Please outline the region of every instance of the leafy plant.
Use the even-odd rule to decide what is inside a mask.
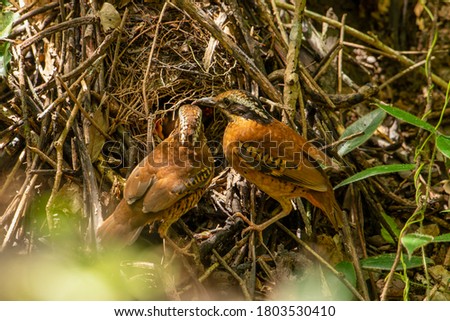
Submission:
[[[8,11],[4,12],[2,11],[0,14],[0,38],[7,38],[11,31],[14,21],[18,19],[19,15],[20,14]],[[11,44],[7,41],[2,41],[0,44],[0,77],[5,77],[7,74],[7,67],[10,62],[11,58],[11,54],[9,50]]]
[[[354,149],[359,146],[370,138],[385,118],[386,114],[382,109],[375,109],[375,110],[365,115],[346,128],[339,140],[344,140],[348,138],[356,135],[357,136],[347,140],[339,146],[338,151],[339,156],[343,156]]]

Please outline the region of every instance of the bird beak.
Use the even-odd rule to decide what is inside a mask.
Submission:
[[[216,102],[214,98],[215,97],[206,97],[196,100],[191,104],[196,105],[197,105],[201,107],[214,107],[216,106]]]

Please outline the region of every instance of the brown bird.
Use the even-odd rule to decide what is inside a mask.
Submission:
[[[185,213],[196,205],[204,193],[213,176],[213,159],[203,132],[202,117],[202,112],[199,107],[191,105],[184,105],[179,108],[177,124],[172,133],[138,164],[126,181],[123,193],[124,197],[113,212],[98,229],[98,238],[103,245],[113,245],[120,247],[132,244],[138,237],[143,227],[156,221],[162,221],[158,231],[161,237],[164,238],[170,225],[176,221]]]
[[[342,226],[342,213],[336,201],[331,184],[322,170],[315,161],[329,163],[328,157],[291,128],[272,117],[262,106],[260,101],[249,93],[238,90],[231,90],[222,93],[215,97],[208,97],[195,101],[196,105],[213,106],[217,107],[228,117],[228,124],[223,135],[223,148],[225,156],[228,161],[235,170],[271,197],[278,201],[281,206],[281,211],[262,224],[257,225],[247,221],[250,225],[249,229],[261,232],[270,225],[290,213],[293,207],[291,202],[292,198],[301,197],[306,199],[325,213],[335,229]]]

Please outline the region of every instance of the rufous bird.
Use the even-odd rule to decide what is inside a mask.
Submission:
[[[261,232],[270,225],[290,213],[293,208],[291,199],[298,197],[304,198],[323,211],[335,229],[342,226],[342,212],[335,198],[333,189],[327,177],[316,161],[324,163],[330,163],[328,157],[294,130],[271,116],[263,107],[259,99],[244,91],[238,90],[230,90],[213,97],[208,97],[197,100],[194,104],[202,106],[214,106],[222,111],[228,120],[228,124],[224,131],[223,142],[223,151],[228,162],[236,171],[261,190],[280,203],[281,211],[266,221],[258,225],[246,220],[249,225],[249,229]]]
[[[199,107],[191,105],[184,105],[179,108],[176,127],[166,139],[156,146],[154,150],[138,164],[126,181],[123,193],[123,198],[114,211],[99,227],[97,235],[102,245],[113,245],[117,247],[122,247],[134,243],[145,226],[156,221],[161,221],[158,231],[161,237],[165,238],[169,227],[185,213],[196,205],[209,185],[214,174],[213,159],[203,131],[202,116],[202,111]]]

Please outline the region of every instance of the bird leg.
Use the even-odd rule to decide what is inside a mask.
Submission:
[[[286,216],[290,213],[292,209],[292,205],[290,200],[278,200],[282,208],[279,213],[275,215],[271,215],[272,217],[268,220],[260,224],[256,224],[252,222],[240,212],[233,214],[243,219],[249,226],[243,230],[242,234],[244,234],[251,231],[255,231],[259,233],[260,240],[262,240],[262,232],[268,227],[272,224],[276,222]],[[277,208],[274,212],[270,213],[272,214],[279,209]]]
[[[158,232],[161,238],[176,252],[182,255],[189,256],[195,256],[191,253],[189,253],[189,250],[194,240],[188,243],[188,245],[182,248],[181,248],[171,239],[167,236],[167,233],[170,227],[173,222],[173,220],[168,220],[163,222],[162,222],[158,229]]]
[[[194,254],[190,253],[189,250],[191,248],[192,244],[195,240],[191,240],[185,247],[180,248],[173,240],[166,236],[164,238],[164,242],[168,244],[176,253],[186,256],[189,256],[194,257]]]
[[[258,231],[258,236],[261,243],[262,244],[263,244],[262,229],[260,232],[257,227],[260,225],[257,225],[250,220],[240,212],[238,212],[233,214],[233,216],[241,218],[245,223],[249,225],[249,227],[245,229],[241,232],[241,236],[252,230]],[[252,228],[253,227],[254,227],[256,228]]]

